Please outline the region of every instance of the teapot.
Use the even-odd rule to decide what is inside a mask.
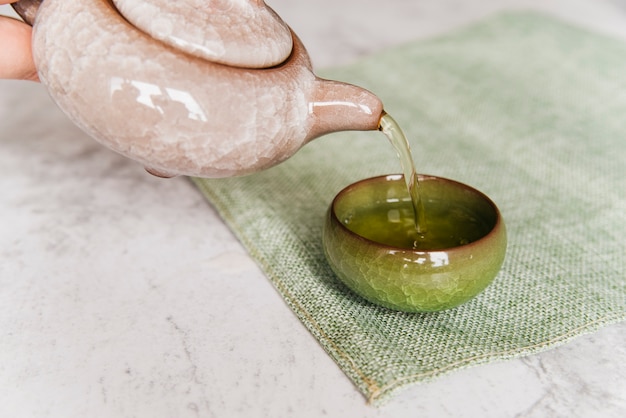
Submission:
[[[265,169],[284,161],[313,139],[337,130],[376,130],[384,108],[378,96],[358,86],[317,77],[313,72],[310,58],[298,37],[263,0],[22,0],[12,4],[19,15],[33,27],[33,54],[39,77],[54,101],[74,123],[103,145],[142,164],[152,174],[163,177],[182,175],[202,177],[224,177],[244,175]]]

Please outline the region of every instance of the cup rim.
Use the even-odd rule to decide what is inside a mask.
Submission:
[[[461,182],[447,178],[428,174],[417,174],[419,181],[433,180],[451,184],[455,186],[469,191],[477,195],[486,202],[493,209],[496,216],[496,220],[494,225],[487,234],[476,240],[469,243],[441,249],[433,250],[414,249],[395,246],[378,242],[370,239],[358,234],[346,227],[344,223],[340,221],[336,213],[335,206],[341,196],[351,190],[359,187],[364,184],[382,180],[388,181],[403,180],[404,174],[386,174],[362,179],[348,185],[342,189],[336,194],[331,203],[329,213],[333,222],[338,225],[340,229],[350,236],[362,241],[367,245],[378,248],[382,250],[408,253],[415,254],[426,254],[466,250],[482,244],[493,236],[497,234],[503,223],[502,217],[500,211],[495,203],[485,194],[479,190],[473,187]]]

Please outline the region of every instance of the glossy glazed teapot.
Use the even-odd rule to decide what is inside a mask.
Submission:
[[[285,160],[312,139],[334,131],[377,129],[383,109],[380,100],[372,93],[356,86],[316,77],[305,49],[295,34],[262,0],[23,0],[13,4],[15,10],[33,27],[33,53],[39,76],[55,102],[76,124],[102,144],[144,165],[150,173],[165,177],[180,175],[219,177],[242,175],[262,170]]]

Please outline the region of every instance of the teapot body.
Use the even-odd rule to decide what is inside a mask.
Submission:
[[[165,177],[184,175],[203,177],[222,177],[242,175],[262,170],[279,163],[292,155],[311,139],[329,132],[346,129],[376,129],[382,106],[374,95],[358,87],[319,79],[313,74],[308,56],[299,39],[292,33],[292,49],[285,62],[266,68],[236,67],[212,61],[166,44],[130,24],[108,0],[49,0],[42,3],[37,13],[33,33],[33,54],[40,78],[57,104],[73,122],[102,144],[144,165],[149,172]]]

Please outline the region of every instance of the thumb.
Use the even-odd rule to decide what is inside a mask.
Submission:
[[[21,79],[25,80],[38,81],[38,77],[32,55],[32,44],[31,40],[32,32],[32,28],[28,25],[15,19],[3,16],[0,16],[0,78],[9,79]]]

